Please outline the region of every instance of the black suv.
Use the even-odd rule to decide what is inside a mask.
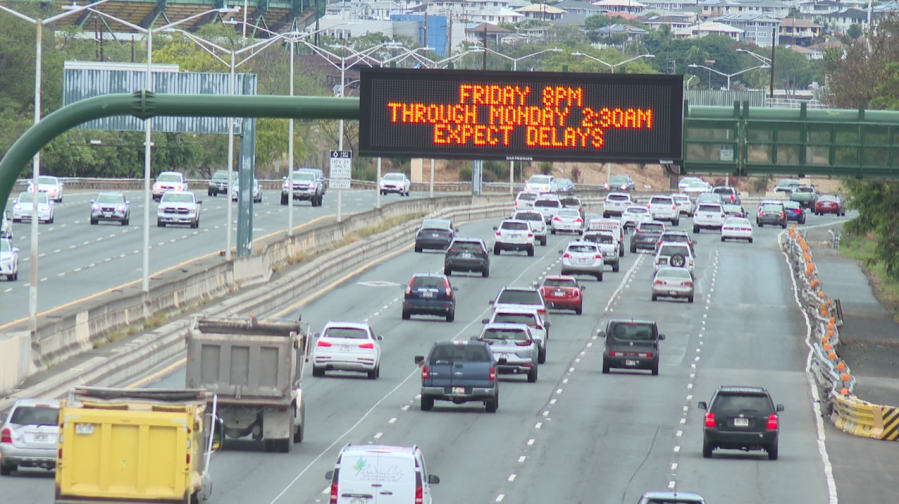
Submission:
[[[452,286],[447,276],[436,274],[425,273],[414,275],[405,289],[402,311],[402,320],[409,320],[413,314],[444,316],[447,322],[453,322],[455,313],[456,301],[454,293],[458,288]]]
[[[460,271],[473,272],[480,272],[483,277],[489,277],[490,259],[488,249],[484,241],[478,238],[456,237],[449,246],[445,255],[444,274],[450,276],[454,272]]]
[[[659,333],[657,325],[654,321],[642,320],[624,320],[614,319],[608,321],[605,330],[598,330],[597,335],[605,339],[605,345],[603,353],[602,373],[607,374],[611,368],[642,369],[651,371],[652,375],[658,375],[659,369],[659,341],[664,340],[666,335]]]
[[[487,413],[496,413],[499,401],[499,386],[496,376],[496,365],[505,363],[505,359],[496,360],[487,343],[476,341],[453,340],[434,343],[427,356],[416,356],[414,360],[422,369],[421,411],[432,410],[435,400],[448,401],[458,404],[477,401],[485,403]]]
[[[424,219],[419,230],[416,235],[414,247],[415,252],[421,252],[425,249],[433,249],[446,250],[455,237],[456,230],[450,220],[446,219]]]
[[[714,449],[765,450],[770,460],[776,460],[778,456],[779,419],[777,413],[784,411],[784,406],[780,404],[775,405],[767,390],[759,387],[722,386],[717,389],[708,403],[704,401],[699,402],[697,408],[708,411],[704,414],[703,457],[710,458]]]

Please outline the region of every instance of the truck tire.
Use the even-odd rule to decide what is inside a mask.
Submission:
[[[313,365],[313,369],[312,373],[313,377],[324,377],[325,375],[325,369],[323,368],[318,368],[314,366]]]
[[[544,346],[539,348],[538,353],[538,364],[544,364],[546,360],[546,354],[547,350]]]
[[[367,375],[368,379],[372,380],[376,379],[379,375],[379,369],[377,366],[374,370],[370,371],[367,372]]]
[[[302,425],[297,425],[293,437],[293,442],[296,443],[302,443],[302,442],[304,438],[304,426]]]
[[[9,476],[12,472],[17,470],[17,465],[13,464],[6,464],[0,461],[0,475],[5,476]]]
[[[421,411],[429,411],[433,408],[434,404],[434,398],[422,395],[420,405]]]
[[[612,271],[615,272],[619,272],[620,270],[620,262],[616,262],[613,264]]]
[[[534,366],[527,374],[527,381],[530,383],[534,383],[537,381],[538,377],[538,367]]]
[[[281,439],[275,440],[275,444],[276,444],[280,453],[289,453],[292,451],[293,443],[291,438],[287,438],[285,439]]]
[[[493,399],[485,401],[485,409],[487,413],[495,413],[498,408],[498,392]]]
[[[280,199],[280,203],[283,207],[284,206],[288,205],[288,198],[286,195],[282,194]]]

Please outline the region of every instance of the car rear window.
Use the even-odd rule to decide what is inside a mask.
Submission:
[[[616,339],[636,341],[650,341],[654,339],[653,331],[653,327],[651,324],[635,322],[633,323],[620,323],[613,325],[610,332]]]
[[[329,327],[323,336],[334,338],[361,339],[368,339],[368,332],[359,328],[351,328]]]
[[[662,232],[665,228],[663,224],[655,223],[643,223],[639,225],[640,232]]]
[[[451,246],[451,248],[461,249],[461,250],[478,252],[482,251],[481,245],[479,243],[471,242],[454,242]]]
[[[661,277],[670,278],[679,278],[685,280],[692,280],[692,277],[688,269],[683,268],[669,267],[664,267],[659,269],[657,276]]]
[[[537,199],[537,194],[535,193],[526,192],[522,193],[519,193],[516,199],[523,200],[533,201]]]
[[[577,282],[574,280],[549,279],[548,279],[546,279],[543,285],[551,287],[569,287],[573,288],[577,287]]]
[[[505,230],[521,231],[525,231],[529,230],[528,224],[519,222],[510,222],[506,221],[501,224],[501,228]]]
[[[669,197],[652,197],[650,201],[650,203],[655,204],[669,204],[673,203],[673,199]]]
[[[573,209],[564,209],[559,211],[557,215],[561,217],[578,218],[580,217],[580,213],[577,210]]]
[[[661,256],[665,256],[682,255],[689,258],[689,247],[682,245],[663,245],[660,254]]]
[[[591,234],[584,236],[584,241],[591,241],[596,243],[605,244],[612,244],[616,241],[611,235],[603,234]]]
[[[783,205],[764,205],[761,209],[765,212],[783,212]]]
[[[466,345],[442,344],[436,346],[431,355],[431,364],[447,364],[454,361],[475,362],[490,362],[490,356],[489,352],[485,347],[478,345]]]
[[[520,304],[541,305],[540,295],[537,291],[513,290],[504,290],[499,296],[497,303],[504,304]]]
[[[649,212],[647,208],[643,207],[630,207],[625,210],[626,213],[633,214],[646,214]]]
[[[809,193],[814,191],[814,189],[809,187],[799,187],[795,189],[793,189],[797,192],[809,192]]]
[[[444,280],[442,277],[424,276],[416,276],[411,287],[416,288],[430,288],[445,289],[446,285]]]
[[[522,212],[515,214],[514,218],[518,220],[539,221],[543,222],[543,216],[536,212]]]
[[[709,212],[720,213],[721,211],[721,206],[717,205],[706,205],[704,204],[699,207],[698,211],[701,212]]]
[[[615,194],[607,196],[607,200],[620,202],[621,201],[629,201],[630,197],[627,195],[613,195]],[[627,182],[625,181],[620,181],[623,182]]]
[[[16,408],[10,419],[10,423],[18,425],[58,425],[58,409],[50,407],[21,406]]]
[[[597,249],[596,245],[579,244],[575,245],[568,245],[568,252],[583,253],[596,253]]]
[[[527,333],[523,330],[511,329],[489,328],[482,333],[483,339],[503,341],[527,341],[528,337]]]
[[[496,313],[493,318],[493,322],[498,323],[516,323],[528,325],[532,327],[536,327],[537,321],[534,314],[506,313]]]
[[[742,412],[747,413],[753,412],[763,414],[773,413],[773,408],[767,395],[746,393],[719,393],[711,407],[712,412],[724,415],[737,415]]]
[[[720,188],[715,188],[714,187],[713,192],[717,194],[733,194],[734,190],[730,188],[718,187]]]
[[[537,200],[534,204],[535,207],[539,207],[558,208],[561,206],[560,202],[557,200]]]
[[[580,200],[576,198],[563,198],[559,201],[561,202],[563,206],[569,207],[573,207],[580,206],[581,204]]]

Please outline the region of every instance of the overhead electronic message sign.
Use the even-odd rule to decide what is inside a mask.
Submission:
[[[361,70],[360,155],[364,156],[576,161],[593,162],[679,162],[682,158],[683,104],[683,78],[678,75],[649,75],[366,68]]]

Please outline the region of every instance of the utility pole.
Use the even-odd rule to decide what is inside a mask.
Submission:
[[[771,56],[770,83],[771,91],[770,98],[774,99],[775,95],[774,89],[775,83],[775,57],[777,42],[776,36],[777,32],[776,26],[772,31],[772,51]]]

